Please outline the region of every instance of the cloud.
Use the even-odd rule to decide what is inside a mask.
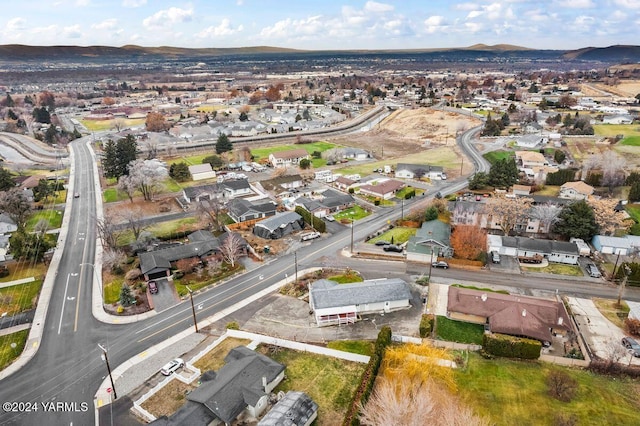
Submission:
[[[564,0],[560,2],[560,6],[563,7],[576,9],[593,8],[595,5],[593,1],[591,0]]]
[[[76,0],[75,2],[75,6],[78,7],[85,7],[89,5],[90,4],[90,0]]]
[[[244,0],[237,0],[236,2],[237,6],[243,6],[244,4]]]
[[[372,1],[368,1],[365,5],[363,10],[366,12],[377,13],[383,13],[390,12],[394,10],[394,6],[382,3],[380,3]]]
[[[266,38],[275,38],[275,39],[288,37],[296,35],[311,35],[319,33],[322,28],[324,28],[322,15],[319,15],[300,20],[294,20],[289,18],[276,22],[274,25],[263,28],[260,32],[260,36]]]
[[[92,30],[93,29],[106,31],[104,30],[110,30],[114,29],[117,25],[117,19],[113,18],[109,19],[107,19],[101,22],[94,24],[91,25]]]
[[[26,20],[22,18],[18,17],[9,20],[6,25],[6,29],[10,32],[15,31],[20,31],[26,29]]]
[[[614,3],[619,6],[629,9],[640,9],[640,2],[637,0],[613,0]]]
[[[243,31],[243,25],[239,25],[238,27],[234,28],[231,27],[229,19],[226,18],[221,21],[220,25],[216,26],[211,26],[196,34],[197,37],[204,38],[211,38],[231,35],[239,32]]]
[[[147,4],[147,0],[123,0],[122,2],[122,6],[126,8],[136,8],[141,7]]]
[[[78,26],[77,24],[72,26],[64,27],[62,32],[64,37],[73,39],[77,38],[81,38],[82,36],[83,35],[79,25]]]
[[[577,30],[581,32],[586,32],[590,30],[592,25],[595,23],[595,19],[593,17],[584,15],[579,15],[581,16],[577,16],[574,20],[574,28]]]
[[[454,6],[456,10],[468,11],[480,9],[479,5],[475,3],[461,3]]]
[[[193,16],[193,9],[183,9],[175,7],[171,7],[171,8],[159,11],[143,20],[143,26],[149,29],[167,28],[167,26],[171,26],[177,23],[188,22],[192,20]]]
[[[446,30],[449,26],[445,24],[445,17],[437,15],[433,15],[428,18],[424,21],[425,31],[429,34],[433,34],[442,30]]]

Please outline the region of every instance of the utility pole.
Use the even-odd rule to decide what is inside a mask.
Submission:
[[[117,395],[116,390],[113,379],[107,354],[107,349],[101,345],[99,344],[98,343],[98,347],[103,351],[102,358],[105,361],[109,376],[111,384],[111,388],[113,392],[114,400],[117,399]]]
[[[294,259],[295,277],[295,281],[297,284],[298,278],[298,271],[297,256],[297,252],[294,252]]]
[[[624,275],[620,284],[619,287],[617,302],[617,307],[621,306],[621,299],[625,289],[627,282],[629,276],[631,272],[630,268],[625,264],[624,267]]]
[[[615,275],[617,271],[617,268],[620,256],[620,252],[618,252],[614,266],[611,279],[612,281],[615,280]]]
[[[350,253],[353,254],[353,250],[354,232],[354,220],[352,217],[351,222],[351,234],[350,249]]]
[[[187,285],[186,287],[189,292],[192,310],[194,325],[196,334],[197,333],[199,332],[198,329],[196,315],[194,303],[193,298],[193,292]]]

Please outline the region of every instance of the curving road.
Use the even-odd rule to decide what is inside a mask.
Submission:
[[[41,339],[27,342],[40,345],[34,357],[21,369],[0,382],[0,401],[30,403],[39,411],[13,412],[0,411],[0,425],[88,425],[95,423],[93,397],[105,376],[106,370],[98,344],[106,346],[112,368],[176,334],[193,326],[190,303],[181,303],[146,320],[126,325],[113,325],[100,322],[93,317],[90,286],[94,275],[96,196],[91,152],[85,144],[88,137],[73,143],[73,190],[81,194],[80,198],[73,199],[69,207],[68,231],[53,286]],[[202,307],[197,313],[199,321],[244,300],[249,296],[278,282],[287,274],[291,276],[295,272],[294,255],[300,269],[311,266],[321,266],[328,256],[349,246],[351,241],[351,229],[344,226],[340,232],[302,247],[295,254],[285,255],[272,262],[195,296],[193,301]],[[554,289],[572,289],[581,295],[615,295],[615,289],[604,286],[594,287],[580,283],[545,278],[533,280],[525,276],[501,276],[485,272],[481,274],[464,271],[433,271],[434,276],[495,282],[504,281],[507,285],[539,288],[544,286]],[[399,209],[381,209],[374,214],[356,223],[353,232],[355,242],[361,240],[401,214]],[[386,261],[381,269],[375,263],[356,259],[341,258],[340,262],[371,271],[404,273],[404,263],[400,262],[391,266]],[[457,141],[476,164],[476,171],[484,171],[486,166],[470,144],[473,130],[462,135]],[[432,190],[424,196],[405,202],[405,208],[409,209],[429,201]],[[464,187],[466,179],[446,183],[445,193]],[[640,300],[640,294],[628,290],[629,299]],[[47,407],[57,408],[57,412],[43,411]],[[55,405],[50,402],[61,402],[67,405]]]

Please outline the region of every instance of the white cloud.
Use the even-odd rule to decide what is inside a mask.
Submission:
[[[640,1],[636,0],[613,0],[616,5],[626,8],[631,9],[640,9]]]
[[[593,17],[584,15],[579,15],[581,16],[577,16],[574,20],[574,26],[576,30],[584,32],[590,30],[591,26],[595,23],[595,19]]]
[[[480,16],[484,14],[484,12],[479,10],[473,10],[469,12],[466,18],[469,19],[473,19]]]
[[[479,5],[475,3],[460,3],[455,6],[455,9],[464,11],[468,11],[480,9]]]
[[[171,26],[177,23],[192,21],[193,15],[193,9],[184,9],[173,7],[171,8],[159,11],[143,20],[143,26],[149,29],[166,28],[167,26]]]
[[[11,32],[12,31],[20,31],[25,29],[26,27],[26,20],[22,18],[18,17],[9,20],[6,25],[6,29]]]
[[[204,38],[209,38],[225,36],[231,35],[243,31],[243,25],[239,25],[238,27],[234,28],[231,27],[229,19],[226,18],[221,21],[220,25],[216,26],[211,26],[196,34],[197,37]]]
[[[107,19],[101,22],[94,24],[91,25],[91,29],[102,30],[102,31],[114,29],[117,25],[117,19],[113,18],[109,19]]]
[[[277,22],[272,26],[265,27],[260,32],[260,36],[266,38],[274,38],[276,39],[299,35],[311,35],[319,33],[322,28],[324,28],[323,19],[322,15],[319,15],[300,20],[293,20],[289,18]]]
[[[472,33],[476,33],[482,30],[483,28],[483,24],[481,23],[471,22],[467,22],[463,24],[467,30]]]
[[[90,0],[76,0],[75,2],[75,6],[78,7],[85,7],[89,5],[90,4]]]
[[[394,6],[382,3],[380,3],[372,1],[367,1],[367,2],[364,7],[364,11],[366,12],[379,13],[383,13],[390,12],[394,10]]]
[[[428,17],[423,23],[427,26],[437,26],[442,25],[445,20],[443,16],[435,15]]]
[[[595,5],[593,1],[591,0],[564,0],[560,2],[560,6],[562,7],[580,9],[589,8],[593,8]]]
[[[147,4],[147,0],[123,0],[122,2],[122,6],[126,8],[136,8],[141,7]]]
[[[237,6],[243,6],[244,2],[243,0],[237,0],[236,2]]]
[[[62,32],[64,37],[73,39],[82,37],[82,32],[79,25],[78,26],[77,24],[72,26],[64,27]]]
[[[429,34],[433,34],[445,30],[449,28],[444,17],[439,15],[431,16],[424,21],[425,31]]]

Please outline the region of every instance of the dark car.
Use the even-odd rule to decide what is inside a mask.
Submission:
[[[158,287],[156,282],[154,281],[149,281],[147,284],[148,289],[151,294],[155,294],[158,293]]]
[[[623,347],[624,346],[636,357],[640,357],[640,344],[636,343],[638,342],[632,338],[628,337],[624,337],[622,340]]]
[[[79,192],[75,192],[74,194],[74,198],[79,198],[80,196]]]
[[[376,241],[375,244],[377,246],[383,246],[390,245],[390,242],[382,240],[378,241]]]
[[[437,268],[449,269],[448,268],[449,266],[447,262],[443,261],[438,261],[436,262],[432,262],[432,267]]]
[[[382,247],[384,251],[402,253],[403,251],[403,247],[398,245],[393,244],[389,244]]]

